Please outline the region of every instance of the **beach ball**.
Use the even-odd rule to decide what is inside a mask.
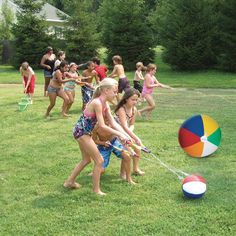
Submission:
[[[206,182],[204,178],[202,176],[198,175],[190,175],[183,179],[182,184],[182,190],[185,196],[189,198],[194,198],[194,199],[202,197],[206,191]]]
[[[218,124],[214,119],[207,115],[198,114],[200,115],[195,115],[186,120],[181,126],[179,130],[178,139],[180,145],[186,153],[193,157],[199,158],[208,156],[215,152],[220,144],[221,138],[221,130]]]

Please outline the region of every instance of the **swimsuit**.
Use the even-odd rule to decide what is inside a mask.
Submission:
[[[90,101],[93,95],[93,93],[94,91],[90,88],[85,85],[86,86],[82,86],[81,89],[83,103],[86,104]]]
[[[86,135],[90,135],[91,137],[92,131],[97,122],[96,113],[91,113],[87,112],[86,107],[83,113],[77,122],[73,130],[73,135],[75,139],[79,139],[81,136]],[[104,109],[103,107],[103,116],[106,116],[106,113],[108,109],[106,106]],[[101,99],[99,98],[98,98],[99,100]]]
[[[123,77],[125,78],[119,78],[118,85],[118,93],[122,93],[122,92],[127,90],[130,89],[130,84],[128,79],[126,78],[128,77]]]
[[[64,90],[67,91],[73,92],[75,88],[76,83],[74,82],[76,81],[68,81],[70,82],[66,82],[64,86]]]
[[[152,87],[150,88],[146,87],[146,86],[145,82],[143,88],[142,92],[142,96],[145,97],[146,94],[152,94],[153,93],[153,89],[155,88]],[[151,76],[151,83],[149,84],[153,85],[155,82],[155,77],[153,76]]]

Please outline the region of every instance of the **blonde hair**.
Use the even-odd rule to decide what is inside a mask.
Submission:
[[[29,68],[29,63],[27,62],[23,62],[21,65],[22,69],[27,70],[28,66]]]
[[[136,64],[136,68],[141,67],[143,68],[144,66],[142,62],[137,62]]]
[[[151,72],[150,71],[158,68],[157,67],[155,64],[149,63],[147,66],[147,72]]]
[[[118,82],[114,79],[110,78],[104,78],[99,84],[96,88],[93,95],[92,99],[94,99],[100,96],[102,92],[105,88],[110,88],[114,86],[118,86]]]

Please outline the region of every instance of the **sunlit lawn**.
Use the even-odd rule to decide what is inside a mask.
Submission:
[[[148,160],[141,159],[140,166],[147,174],[143,177],[133,177],[138,186],[130,186],[118,178],[120,161],[113,156],[109,167],[101,180],[102,190],[109,194],[105,197],[97,197],[91,191],[91,177],[86,176],[92,170],[92,164],[84,170],[78,180],[83,186],[80,190],[70,191],[63,188],[62,184],[81,157],[79,147],[73,138],[71,131],[80,113],[81,102],[80,93],[78,87],[76,101],[72,108],[72,118],[64,119],[60,118],[61,99],[52,112],[53,117],[49,120],[43,117],[49,102],[47,98],[42,97],[43,91],[43,85],[37,85],[34,104],[28,107],[26,111],[19,113],[17,103],[22,97],[22,85],[0,85],[1,133],[0,140],[1,153],[0,162],[0,210],[0,235],[115,235],[197,235],[235,235],[235,211],[236,177],[235,172],[236,134],[235,130],[236,124],[236,94],[234,89],[197,89],[193,87],[190,89],[178,88],[172,91],[161,89],[156,91],[155,96],[157,107],[153,115],[152,121],[147,122],[139,117],[135,129],[145,145],[166,164],[191,174],[197,173],[203,176],[207,182],[207,191],[203,199],[189,200],[183,197],[180,181],[170,172],[158,164],[151,156],[145,155]],[[218,122],[222,130],[222,141],[218,150],[210,157],[203,159],[197,159],[187,156],[179,146],[177,136],[179,128],[183,121],[194,114],[200,113],[210,115]],[[169,79],[165,81],[174,86]],[[6,72],[6,79],[11,80]]]

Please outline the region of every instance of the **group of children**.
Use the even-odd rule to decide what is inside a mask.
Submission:
[[[144,176],[144,172],[139,167],[139,163],[142,143],[140,139],[134,132],[134,125],[136,116],[145,113],[147,119],[150,119],[152,111],[155,107],[155,102],[153,98],[153,91],[155,87],[170,88],[170,86],[162,84],[155,78],[156,68],[156,64],[150,64],[145,67],[141,61],[136,64],[136,71],[134,77],[134,88],[131,87],[129,81],[126,77],[121,57],[117,55],[112,58],[114,64],[114,68],[110,75],[107,75],[108,69],[104,66],[100,65],[100,59],[94,58],[86,64],[86,68],[80,77],[77,71],[82,66],[75,63],[68,64],[65,60],[65,52],[59,52],[58,57],[58,61],[54,59],[52,48],[49,47],[46,53],[41,60],[41,64],[44,68],[45,84],[46,91],[44,95],[49,97],[50,102],[45,115],[49,116],[50,112],[55,104],[57,96],[61,97],[64,101],[62,107],[62,115],[66,117],[75,97],[75,88],[76,84],[81,85],[82,99],[83,103],[82,108],[83,113],[74,127],[73,134],[79,145],[82,155],[82,159],[75,167],[71,174],[65,182],[64,187],[77,189],[81,187],[76,181],[77,176],[93,159],[94,163],[94,168],[92,173],[93,187],[93,192],[102,195],[106,194],[100,190],[100,177],[107,167],[109,163],[111,154],[114,153],[117,157],[122,159],[120,171],[120,177],[131,184],[135,184],[131,176],[131,161],[133,164],[133,174]],[[35,77],[34,72],[27,62],[24,62],[20,68],[25,87],[25,91],[32,99],[33,87]],[[141,98],[147,102],[147,106],[139,110],[135,107]],[[109,104],[114,102],[115,97],[117,101],[113,117]],[[117,95],[124,93],[122,99]],[[96,80],[96,87],[95,87],[92,80]],[[113,78],[118,77],[118,82]],[[143,71],[147,71],[143,77]],[[144,81],[142,86],[141,81]],[[54,67],[52,62],[54,60]]]

